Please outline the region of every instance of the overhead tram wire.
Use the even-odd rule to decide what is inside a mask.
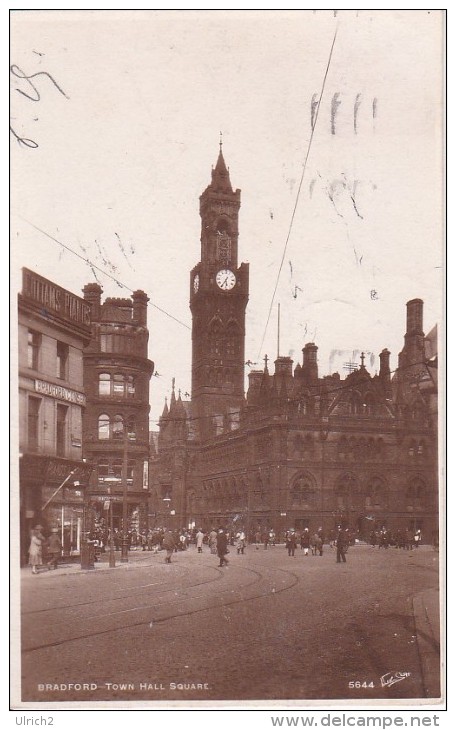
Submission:
[[[95,269],[113,281],[119,286],[133,293],[134,290],[93,262],[87,257],[83,256],[67,245],[63,243],[53,236],[22,216],[18,216],[23,220],[38,231],[83,261],[91,267]],[[149,301],[150,305],[190,331],[191,327],[174,316],[151,301]]]
[[[263,334],[257,358],[260,358],[264,342],[279,281],[293,224],[303,182],[311,147],[315,129],[317,124],[321,103],[330,66],[335,42],[337,35],[338,27],[336,27],[330,51],[327,65],[323,80],[319,101],[316,110],[314,122],[312,126],[306,155],[294,206],[281,260],[273,292],[270,305],[266,323]]]

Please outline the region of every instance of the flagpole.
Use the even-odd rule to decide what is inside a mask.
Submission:
[[[280,303],[278,303],[278,314],[277,333],[277,358],[279,358],[280,354]]]

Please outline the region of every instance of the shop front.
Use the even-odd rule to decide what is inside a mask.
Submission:
[[[20,460],[20,553],[21,565],[27,564],[31,529],[37,524],[42,525],[42,531],[45,536],[49,535],[53,529],[57,529],[62,543],[63,557],[79,556],[84,533],[88,531],[85,496],[93,466],[83,462],[60,458],[35,455],[23,455]]]

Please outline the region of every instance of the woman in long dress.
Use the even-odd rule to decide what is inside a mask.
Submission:
[[[32,568],[32,574],[38,574],[37,566],[42,566],[42,547],[44,540],[44,538],[41,532],[41,526],[37,525],[31,532],[31,539],[29,549],[29,563]]]
[[[211,554],[217,554],[217,533],[213,527],[209,535],[209,545]]]

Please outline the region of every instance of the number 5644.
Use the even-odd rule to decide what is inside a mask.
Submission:
[[[369,682],[365,681],[350,681],[348,685],[350,689],[357,688],[374,688],[374,682],[372,681]]]

